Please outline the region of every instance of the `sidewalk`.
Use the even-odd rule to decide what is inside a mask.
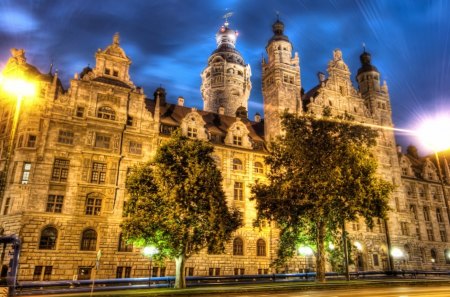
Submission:
[[[397,278],[393,279],[361,280],[353,280],[348,282],[344,281],[328,281],[324,284],[320,284],[313,282],[284,282],[257,284],[240,285],[215,285],[189,288],[176,290],[171,288],[151,289],[135,289],[111,291],[95,292],[91,295],[97,297],[123,297],[130,296],[134,297],[155,296],[194,296],[204,294],[219,294],[223,296],[225,294],[238,294],[244,292],[266,292],[289,291],[293,290],[298,291],[308,290],[335,289],[339,289],[343,290],[347,289],[390,286],[441,286],[450,285],[450,278],[444,278],[410,279]],[[91,296],[89,291],[85,293],[74,293],[46,295],[50,297],[84,297]],[[45,296],[43,295],[31,295],[34,296]]]

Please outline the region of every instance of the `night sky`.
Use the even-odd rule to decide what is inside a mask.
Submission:
[[[340,48],[354,78],[358,68],[363,42],[372,56],[372,63],[381,71],[382,79],[387,81],[392,102],[394,122],[398,128],[414,129],[424,117],[444,112],[450,116],[450,1],[442,0],[375,0],[290,0],[286,1],[272,0],[204,0],[116,1],[112,0],[40,1],[0,0],[0,67],[3,67],[10,55],[9,48],[25,48],[28,62],[36,66],[43,72],[47,72],[52,60],[66,89],[75,72],[79,72],[89,64],[93,67],[95,50],[111,44],[113,33],[120,32],[121,45],[132,60],[131,78],[136,85],[143,86],[148,97],[152,97],[154,89],[161,85],[166,89],[169,101],[176,102],[177,96],[184,96],[187,105],[202,108],[203,104],[200,93],[200,73],[206,65],[208,57],[215,48],[215,34],[223,22],[222,16],[231,10],[234,14],[230,19],[230,27],[239,31],[237,46],[246,62],[251,66],[253,87],[249,104],[249,114],[252,119],[255,112],[262,113],[261,78],[261,57],[265,52],[266,43],[272,35],[271,27],[278,11],[285,26],[285,33],[290,39],[300,58],[302,84],[306,92],[317,84],[317,71],[325,71],[334,49]],[[404,146],[417,140],[401,137],[399,142]]]

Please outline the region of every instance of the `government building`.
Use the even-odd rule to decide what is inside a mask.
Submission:
[[[125,188],[126,175],[134,164],[150,160],[160,144],[178,127],[186,136],[207,141],[214,145],[214,158],[223,175],[223,186],[229,206],[238,208],[244,215],[243,226],[237,230],[223,255],[210,255],[203,252],[188,259],[186,266],[187,275],[206,276],[244,274],[264,274],[277,272],[270,265],[277,255],[278,233],[276,226],[269,222],[260,228],[254,228],[255,202],[250,200],[250,186],[257,180],[264,180],[269,169],[264,162],[269,142],[280,134],[280,114],[286,110],[299,115],[310,113],[321,114],[324,108],[330,109],[333,115],[348,113],[360,122],[388,128],[380,130],[376,151],[379,175],[396,186],[390,200],[389,220],[378,220],[373,228],[368,228],[362,220],[348,223],[346,227],[354,247],[352,271],[380,271],[390,269],[450,269],[449,223],[445,198],[450,198],[450,169],[443,158],[440,163],[443,177],[442,183],[435,158],[420,156],[413,146],[402,152],[395,142],[388,88],[366,50],[360,55],[361,66],[356,72],[357,87],[353,85],[350,71],[339,49],[332,51],[326,72],[319,72],[316,87],[306,91],[302,89],[300,59],[284,30],[284,24],[278,20],[272,25],[273,33],[265,48],[266,54],[261,63],[264,116],[257,114],[251,120],[248,116],[248,100],[252,89],[251,69],[237,49],[237,34],[226,21],[216,34],[217,47],[205,61],[200,89],[204,106],[203,110],[185,106],[183,97],[169,99],[161,86],[150,95],[133,83],[128,71],[132,62],[121,47],[118,33],[114,36],[111,44],[95,53],[96,64],[93,68],[87,67],[75,74],[66,90],[55,72],[44,73],[27,63],[24,50],[14,49],[2,73],[4,77],[22,74],[37,83],[38,90],[34,98],[15,96],[0,90],[0,169],[1,173],[0,232],[5,237],[16,235],[20,243],[18,281],[92,279],[98,251],[102,253],[100,267],[95,278],[149,277],[149,261],[140,248],[130,245],[122,238],[120,225],[123,219],[123,209],[128,197]],[[278,272],[296,272],[314,269],[315,262],[312,256],[299,253]],[[12,248],[10,244],[0,243],[2,268],[0,276],[5,277],[9,270]],[[156,263],[152,268],[152,276],[174,275],[174,263],[168,260],[164,265]],[[398,251],[394,257],[390,257],[389,249]]]

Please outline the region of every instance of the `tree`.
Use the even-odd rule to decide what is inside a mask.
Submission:
[[[267,219],[276,221],[280,228],[280,243],[276,264],[281,264],[293,256],[300,239],[305,235],[315,244],[317,273],[316,281],[325,282],[325,239],[341,228],[344,221],[353,221],[359,216],[365,217],[367,225],[372,226],[374,217],[384,218],[388,210],[388,198],[394,187],[377,176],[376,171],[377,164],[371,150],[376,144],[377,131],[365,126],[359,125],[347,117],[331,118],[326,112],[322,118],[316,118],[311,115],[297,116],[285,113],[282,117],[282,126],[285,133],[272,144],[266,160],[271,169],[266,184],[258,183],[252,187],[252,198],[256,200],[257,221]]]
[[[226,198],[222,186],[222,177],[211,155],[213,147],[204,141],[188,139],[177,132],[168,141],[159,147],[153,161],[142,165],[135,166],[127,178],[126,187],[130,195],[125,214],[129,216],[122,223],[123,235],[131,242],[138,246],[155,245],[160,252],[156,257],[160,259],[169,258],[174,259],[176,263],[176,273],[175,288],[182,288],[186,287],[185,278],[185,261],[192,255],[205,248],[210,252],[217,253],[224,252],[225,242],[229,240],[233,231],[240,227],[241,223],[240,213],[236,210],[230,211],[227,206]]]

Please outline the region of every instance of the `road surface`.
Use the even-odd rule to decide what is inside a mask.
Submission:
[[[450,297],[450,286],[435,286],[437,287],[430,286],[424,287],[410,286],[406,287],[385,287],[377,288],[377,287],[357,289],[315,290],[295,291],[262,293],[262,292],[237,293],[189,295],[189,296],[208,297],[223,297],[228,296],[232,297],[236,296],[243,297],[321,297],[399,297]]]

